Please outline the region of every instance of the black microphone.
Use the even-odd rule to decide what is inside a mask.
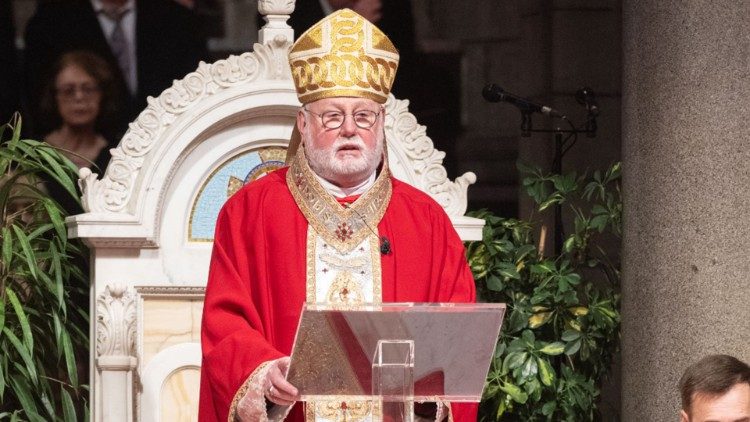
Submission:
[[[598,105],[596,101],[595,94],[591,88],[587,87],[580,87],[575,94],[575,98],[578,103],[585,106],[589,113],[594,116],[598,116],[599,112]]]
[[[391,250],[391,245],[389,239],[385,236],[379,236],[380,245],[379,250],[381,254],[386,255],[390,254]],[[378,235],[369,225],[365,219],[358,213],[356,209],[352,208],[349,203],[343,203],[344,207],[353,211],[362,221],[369,230],[376,236]]]
[[[553,108],[535,103],[531,101],[508,92],[494,84],[489,84],[483,89],[482,94],[486,101],[491,102],[507,102],[514,105],[523,111],[530,112],[536,112],[547,115],[564,119],[567,117]]]

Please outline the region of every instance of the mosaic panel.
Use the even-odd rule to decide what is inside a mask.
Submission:
[[[285,165],[286,149],[278,147],[265,147],[240,153],[221,164],[217,169],[213,171],[201,187],[193,204],[188,226],[188,242],[213,242],[215,223],[221,208],[228,198],[239,190],[245,185]]]

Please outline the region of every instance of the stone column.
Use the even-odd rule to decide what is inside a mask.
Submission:
[[[624,163],[623,324],[622,421],[677,421],[679,405],[678,380],[686,367],[708,353],[726,353],[750,362],[750,180],[750,129],[748,122],[750,95],[750,2],[730,0],[714,1],[623,0],[623,153]]]

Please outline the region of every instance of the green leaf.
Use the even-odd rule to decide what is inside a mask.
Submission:
[[[512,400],[522,404],[526,403],[528,398],[527,394],[522,391],[519,387],[513,384],[509,383],[505,383],[499,387],[500,389],[510,396]]]
[[[51,242],[50,247],[51,256],[52,272],[55,278],[54,290],[58,303],[58,308],[65,310],[64,283],[63,278],[61,260],[63,258],[60,253],[59,253],[55,244]]]
[[[520,275],[516,269],[515,265],[513,263],[503,262],[499,265],[499,274],[508,279],[520,279]]]
[[[499,390],[499,385],[495,384],[487,383],[483,391],[482,397],[483,401],[485,399],[493,398],[498,392]]]
[[[621,162],[616,162],[608,169],[607,174],[606,181],[607,183],[617,179],[620,177],[622,164]]]
[[[61,333],[62,329],[60,320],[59,316],[57,312],[52,312],[54,333],[55,335],[55,340],[57,344],[62,344],[62,335]],[[62,351],[62,348],[57,348],[57,354],[56,359],[60,359]]]
[[[43,405],[45,410],[47,410],[48,415],[52,417],[56,416],[56,413],[54,408],[51,402],[50,403],[49,395],[46,391],[42,391],[40,395],[38,392],[39,398]]]
[[[547,323],[550,319],[552,315],[552,312],[548,311],[546,312],[538,312],[529,317],[529,322],[528,326],[533,329],[537,328]]]
[[[580,283],[580,279],[581,279],[580,275],[576,273],[569,273],[562,277],[563,278],[564,278],[566,282],[567,283],[571,285],[577,285]]]
[[[561,203],[565,200],[558,194],[556,193],[552,195],[547,199],[540,204],[538,209],[540,212],[545,210],[550,207],[550,206],[556,204]]]
[[[5,324],[5,317],[6,319],[5,312],[5,298],[0,298],[0,340],[2,337],[2,329],[4,328]]]
[[[61,213],[60,210],[54,201],[48,199],[43,201],[44,206],[57,233],[59,239],[63,241],[64,244],[67,240],[67,230],[65,225],[64,218]]]
[[[572,172],[563,176],[553,176],[553,184],[557,190],[563,193],[569,193],[575,191],[577,187],[576,184],[576,173]]]
[[[10,385],[12,390],[25,412],[27,417],[31,420],[42,420],[38,413],[38,409],[33,398],[34,396],[29,385],[24,378],[14,375],[10,375]]]
[[[591,212],[594,214],[608,214],[608,210],[606,208],[599,204],[597,204],[593,206]]]
[[[553,400],[546,403],[542,406],[542,414],[549,417],[553,414],[557,407],[557,402]]]
[[[72,400],[69,394],[65,388],[61,385],[61,393],[63,408],[63,418],[65,422],[76,422],[77,420],[75,408]]]
[[[54,227],[52,223],[46,223],[35,228],[34,230],[27,234],[27,237],[30,242]]]
[[[62,330],[62,348],[63,348],[66,365],[67,370],[70,382],[73,386],[77,388],[78,384],[77,372],[77,368],[72,344],[68,333],[66,330]]]
[[[495,275],[491,273],[487,279],[487,287],[489,290],[496,291],[501,291],[504,289],[504,285],[501,279]]]
[[[4,368],[5,367],[4,362],[0,362],[0,403],[4,402],[3,398],[4,396],[6,385],[6,376]]]
[[[518,263],[525,259],[529,254],[536,250],[536,245],[527,244],[521,246],[516,250],[514,259],[515,263]]]
[[[3,332],[8,338],[13,346],[19,354],[21,358],[26,366],[29,372],[29,376],[33,384],[36,385],[38,384],[38,378],[35,365],[33,360],[28,350],[16,336],[6,327],[4,327]]]
[[[566,344],[564,353],[567,355],[573,355],[578,352],[581,346],[581,340],[580,338],[572,342]]]
[[[509,352],[522,352],[527,350],[527,347],[525,343],[522,339],[518,338],[517,338],[510,342],[510,343],[507,348],[508,353]]]
[[[7,297],[12,306],[20,326],[21,326],[23,341],[30,354],[33,355],[33,349],[34,343],[30,325],[27,317],[22,305],[18,299],[14,291],[9,287],[5,289]]]
[[[547,386],[551,386],[554,382],[555,374],[553,369],[550,363],[545,359],[541,357],[537,357],[537,363],[538,363],[540,379],[543,384]]]
[[[562,335],[561,338],[563,341],[568,342],[578,339],[582,336],[580,331],[572,330],[565,330]]]
[[[501,357],[504,352],[505,352],[506,348],[506,344],[500,341],[496,344],[496,347],[494,355],[496,359]]]
[[[497,408],[495,414],[495,419],[497,422],[501,421],[502,417],[505,412],[507,408],[507,404],[506,400],[500,400],[496,401],[498,402]]]
[[[558,355],[564,352],[565,344],[563,342],[556,341],[556,342],[546,344],[544,347],[539,350],[542,353],[549,355]]]
[[[523,378],[530,378],[535,377],[538,372],[538,367],[535,356],[529,356],[526,360],[523,366],[521,374]]]
[[[599,233],[603,232],[609,219],[609,215],[597,215],[591,219],[590,226],[592,229],[596,229]]]
[[[527,314],[519,310],[514,310],[511,314],[508,323],[508,327],[509,333],[514,333],[519,331],[524,328],[528,326],[528,318]]]
[[[11,231],[8,227],[2,227],[2,262],[5,272],[9,268],[12,262],[12,256],[13,252],[12,245],[13,239]]]
[[[12,227],[16,237],[21,245],[23,252],[27,262],[27,267],[31,273],[32,277],[36,279],[37,277],[37,269],[38,271],[37,263],[35,259],[33,250],[29,242],[27,237],[23,231],[16,225],[12,225]]]
[[[533,265],[530,272],[538,274],[546,274],[555,271],[555,265],[552,261],[545,260],[538,264]]]
[[[511,370],[521,366],[527,358],[528,354],[524,352],[512,352],[507,355],[503,363],[503,371],[507,373],[507,370]]]
[[[40,154],[51,168],[51,170],[46,168],[46,173],[53,177],[73,198],[79,200],[77,192],[70,175],[66,172],[60,164],[58,159],[55,158],[55,157],[43,147],[38,149]],[[55,155],[60,156],[56,152]]]
[[[533,347],[535,340],[535,336],[533,331],[529,330],[524,330],[521,336],[523,340],[529,347]]]
[[[568,237],[563,244],[563,252],[568,253],[570,253],[573,249],[576,243],[576,235],[572,235]]]

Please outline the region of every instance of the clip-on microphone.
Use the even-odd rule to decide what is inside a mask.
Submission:
[[[385,236],[380,236],[372,229],[364,218],[353,208],[347,203],[343,203],[344,207],[353,211],[360,219],[365,225],[374,235],[379,237],[380,246],[379,250],[381,254],[386,255],[390,254],[391,250],[391,245],[389,239]]]

